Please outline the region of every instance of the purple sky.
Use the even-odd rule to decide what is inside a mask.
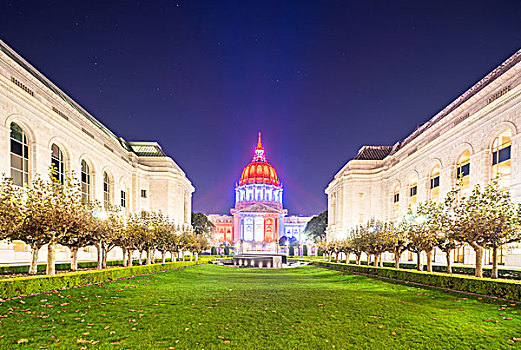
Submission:
[[[0,36],[7,43],[118,135],[130,141],[157,140],[185,171],[196,188],[193,200],[194,210],[208,213],[228,213],[233,203],[234,187],[244,166],[250,161],[257,139],[257,132],[261,130],[268,160],[275,168],[285,187],[285,205],[291,214],[312,215],[327,209],[324,189],[337,171],[364,145],[394,144],[436,113],[521,47],[521,1],[480,2],[372,1],[213,1],[99,1],[3,1],[0,5]]]

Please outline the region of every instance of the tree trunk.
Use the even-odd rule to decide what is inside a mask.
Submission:
[[[491,278],[496,279],[498,278],[498,249],[497,247],[493,247],[492,252],[492,265]]]
[[[328,253],[328,262],[331,262],[331,258],[332,258],[330,253]]]
[[[176,254],[175,256],[174,251],[169,252],[171,253],[171,262],[175,262],[176,260]]]
[[[447,264],[447,272],[448,274],[452,274],[452,268],[451,255],[451,251],[449,250],[445,252],[446,256]]]
[[[181,251],[180,254],[181,252],[181,256],[183,263],[185,260],[185,253],[182,249]]]
[[[190,261],[193,261],[193,253],[194,252],[190,251]]]
[[[49,275],[55,275],[55,261],[56,247],[56,243],[53,239],[48,245],[47,264],[46,274]]]
[[[479,277],[482,278],[483,276],[483,248],[476,244],[476,243],[472,243],[470,244],[474,250],[476,255],[475,266],[475,277]]]
[[[30,276],[31,275],[33,275],[37,273],[37,265],[39,252],[40,248],[35,246],[32,247],[31,256],[31,263],[29,271]]]
[[[401,254],[399,250],[398,249],[394,251],[395,259],[395,268],[397,268],[398,269],[400,264],[400,260]]]
[[[102,269],[102,251],[101,244],[97,243],[99,244],[96,244],[97,252],[97,268],[98,270]]]
[[[71,266],[71,270],[73,271],[77,271],[78,267],[77,263],[78,253],[79,248],[75,247],[71,248],[72,257]]]
[[[421,271],[421,251],[418,251],[417,254],[417,270],[420,271]]]
[[[152,253],[151,250],[148,250],[146,253],[146,260],[145,264],[151,264]]]
[[[122,258],[122,264],[125,268],[126,267],[128,262],[127,259],[127,250],[126,248],[122,248],[123,257]]]
[[[430,250],[426,252],[427,256],[427,272],[432,272],[432,250]]]
[[[361,253],[357,254],[356,255],[356,265],[360,265],[361,261]]]
[[[195,261],[198,261],[198,254],[196,251],[195,256]]]
[[[128,250],[128,259],[127,266],[129,267],[133,266],[133,252],[135,251],[131,250]]]
[[[106,269],[107,267],[107,263],[108,255],[109,251],[105,250],[104,251],[103,257],[102,264],[103,269]]]
[[[336,263],[340,262],[339,261],[339,253],[337,252],[335,253]]]

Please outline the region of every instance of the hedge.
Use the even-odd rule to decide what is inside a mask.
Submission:
[[[501,281],[485,278],[479,278],[467,276],[457,276],[434,272],[430,273],[426,272],[392,268],[367,266],[324,262],[320,261],[312,261],[311,263],[315,265],[336,270],[349,272],[366,274],[374,276],[383,277],[401,281],[417,283],[429,286],[445,288],[460,291],[485,295],[512,300],[521,301],[521,283],[516,281]]]
[[[30,265],[0,265],[0,275],[25,273],[28,273]],[[96,261],[85,261],[81,262],[78,262],[78,268],[94,268],[98,265]],[[56,271],[63,271],[71,269],[71,263],[56,263],[55,266]],[[122,260],[107,260],[107,266],[122,266],[123,264]],[[37,264],[37,271],[41,272],[46,270],[46,264]],[[215,257],[215,255],[202,255],[202,254],[198,257],[211,258]],[[133,259],[133,265],[138,265],[139,261],[138,259]],[[159,258],[155,259],[155,263],[159,263],[163,260]],[[172,259],[168,258],[164,260],[169,263]],[[143,258],[143,263],[145,260]]]
[[[183,261],[126,267],[111,268],[100,270],[94,270],[55,275],[51,276],[34,276],[17,278],[5,279],[0,280],[0,298],[4,299],[17,296],[38,293],[60,289],[64,289],[76,286],[101,282],[140,275],[150,273],[207,263],[212,259],[204,258],[197,261]]]

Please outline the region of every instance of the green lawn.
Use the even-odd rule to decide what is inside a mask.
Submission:
[[[353,275],[344,275],[338,272],[310,266],[280,270],[250,270],[208,265],[204,265],[113,282],[13,300],[0,303],[0,350],[21,347],[40,349],[40,347],[72,349],[203,349],[222,348],[245,349],[350,349],[443,348],[452,349],[473,348],[493,349],[521,347],[521,306],[470,295],[421,288]]]

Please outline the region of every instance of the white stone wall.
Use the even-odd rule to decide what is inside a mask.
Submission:
[[[506,68],[504,63],[445,109],[451,108],[448,113],[442,111],[399,144],[398,151],[393,152],[382,160],[351,160],[337,173],[325,191],[328,196],[328,239],[339,239],[344,237],[358,224],[362,213],[364,223],[372,216],[379,219],[391,219],[393,194],[396,185],[400,185],[399,218],[408,213],[409,185],[413,177],[418,178],[417,202],[429,199],[430,173],[435,164],[440,166],[440,198],[444,198],[445,194],[455,185],[457,177],[456,163],[459,157],[465,150],[470,150],[470,188],[477,184],[486,184],[492,177],[492,143],[501,132],[507,129],[512,131],[510,192],[514,201],[521,203],[521,137],[519,131],[521,125],[521,51],[510,58],[515,62]],[[513,247],[507,259],[521,266],[521,255],[515,257],[516,251]],[[473,95],[466,95],[477,87],[481,90]],[[496,94],[504,89],[509,89],[498,98]],[[453,106],[458,101],[460,106]],[[359,193],[364,193],[361,200]],[[496,73],[502,68],[501,74]],[[494,80],[490,77],[495,73]]]
[[[88,163],[91,173],[91,198],[103,203],[103,172],[109,174],[112,186],[111,197],[112,204],[120,205],[122,189],[126,190],[127,212],[138,212],[142,210],[161,211],[180,224],[190,225],[191,207],[191,198],[194,188],[180,167],[170,157],[164,156],[159,157],[139,156],[125,147],[125,141],[120,139],[79,106],[72,100],[67,101],[58,95],[67,96],[60,89],[51,83],[20,57],[0,41],[3,50],[9,50],[11,57],[4,51],[0,51],[0,150],[0,174],[10,175],[10,126],[13,122],[22,127],[28,139],[29,149],[29,180],[34,179],[37,174],[47,175],[50,165],[52,144],[58,145],[64,154],[65,170],[74,172],[79,178],[82,159]],[[12,246],[4,242],[0,244],[0,262],[20,260],[14,256]],[[22,83],[31,93],[14,83],[13,78]],[[34,72],[32,74],[18,63],[22,62]],[[141,190],[146,190],[146,198],[141,197]],[[25,259],[25,254],[17,254]],[[18,62],[12,59],[14,55]]]

